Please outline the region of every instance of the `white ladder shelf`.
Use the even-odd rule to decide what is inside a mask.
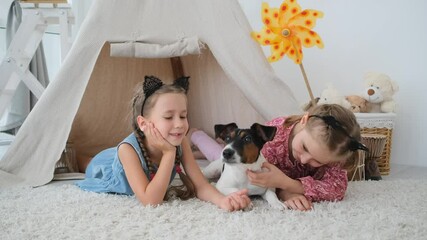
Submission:
[[[23,81],[32,93],[38,98],[43,94],[44,88],[33,74],[28,69],[30,63],[41,41],[46,30],[49,25],[59,25],[60,38],[61,44],[61,62],[65,58],[71,46],[71,42],[70,38],[71,32],[71,25],[74,24],[74,17],[71,11],[70,5],[65,4],[59,6],[55,5],[50,5],[50,7],[39,7],[39,5],[31,5],[31,7],[22,6],[23,19],[8,48],[5,57],[0,66],[0,117],[2,116],[9,105],[20,82]]]

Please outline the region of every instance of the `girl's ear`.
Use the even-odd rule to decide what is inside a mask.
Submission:
[[[300,121],[301,124],[304,125],[307,123],[309,116],[307,112],[306,114],[304,114]]]
[[[148,122],[147,121],[143,116],[139,115],[137,118],[137,123],[140,130],[144,131],[143,126],[146,126],[144,125]]]

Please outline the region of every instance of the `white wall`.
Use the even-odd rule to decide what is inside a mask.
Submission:
[[[427,1],[423,0],[400,1],[396,0],[377,0],[373,1],[365,0],[300,0],[299,2],[303,9],[311,8],[323,11],[325,15],[323,19],[318,20],[317,25],[314,30],[319,33],[325,44],[325,48],[321,50],[317,48],[304,49],[304,66],[314,93],[317,97],[328,83],[332,83],[344,94],[359,94],[363,89],[363,74],[369,71],[383,72],[392,77],[400,85],[400,91],[396,94],[395,98],[399,105],[393,139],[391,163],[423,166],[427,165],[422,149],[427,142],[426,136],[427,132],[427,107],[420,103],[427,101],[427,94],[422,94],[427,85],[427,73],[424,69],[427,61],[427,8]],[[276,72],[293,90],[299,102],[304,103],[309,99],[299,67],[288,59],[284,58],[280,61],[272,64]],[[260,30],[262,26],[260,18],[260,7],[262,1],[254,0],[238,0],[254,30]],[[76,17],[77,29],[90,5],[91,1],[73,0],[73,7]],[[50,72],[53,76],[58,69],[59,53],[54,53],[57,49],[46,50]],[[0,28],[6,25],[6,9],[9,5],[10,0],[0,0]],[[0,29],[0,60],[4,55],[4,30]],[[280,6],[282,1],[276,0],[266,0],[272,6]],[[51,39],[52,45],[57,40]],[[270,50],[265,49],[267,56]]]

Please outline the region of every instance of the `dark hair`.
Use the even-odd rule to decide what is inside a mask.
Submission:
[[[350,155],[342,166],[349,172],[356,168],[357,161],[359,158],[359,154],[363,154],[358,149],[367,150],[360,143],[361,138],[360,127],[353,112],[337,104],[321,104],[309,109],[308,114],[310,116],[307,121],[306,128],[309,133],[313,133],[314,129],[318,130],[320,140],[325,143],[328,148],[328,150],[334,153],[338,156],[344,156],[348,154]],[[289,117],[285,121],[284,126],[288,127],[300,121],[303,117],[303,115],[294,115]],[[327,120],[332,118],[339,127],[335,127],[333,122],[332,123]],[[356,148],[355,143],[359,144]]]
[[[147,154],[146,150],[144,146],[144,133],[140,129],[137,122],[137,118],[143,111],[145,116],[149,116],[159,96],[166,93],[175,93],[182,94],[186,96],[186,90],[178,85],[164,85],[157,89],[154,93],[150,94],[146,99],[144,95],[143,85],[142,83],[138,85],[136,91],[132,100],[132,125],[134,133],[138,141],[141,150]],[[196,192],[195,187],[192,181],[185,173],[181,171],[177,171],[183,184],[178,186],[170,186],[167,191],[165,195],[164,200],[168,200],[170,197],[175,196],[183,200],[187,200],[196,196]],[[182,161],[182,157],[177,150],[175,162],[175,165],[179,167]],[[148,157],[146,157],[146,161],[150,172],[153,173],[154,171],[152,164]],[[144,105],[144,109],[142,109],[142,105]]]

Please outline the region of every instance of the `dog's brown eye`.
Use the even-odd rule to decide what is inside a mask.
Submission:
[[[230,136],[226,136],[224,140],[226,141],[224,142],[230,142],[231,141],[231,137]]]
[[[251,142],[252,140],[251,136],[246,136],[244,139],[245,142]]]

